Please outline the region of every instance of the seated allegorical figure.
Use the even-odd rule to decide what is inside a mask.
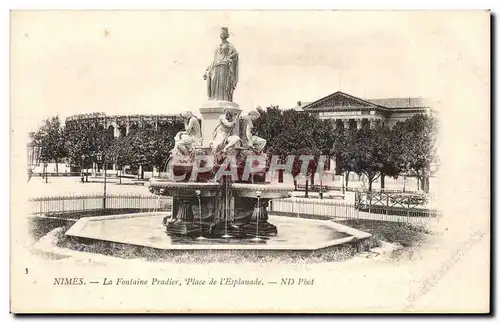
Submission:
[[[193,142],[193,145],[201,145],[202,139],[201,127],[198,118],[195,117],[191,111],[187,111],[182,113],[181,112],[181,116],[184,120],[184,125],[186,133],[190,136]]]
[[[233,115],[230,110],[226,108],[223,114],[219,116],[218,124],[214,130],[213,136],[210,145],[214,154],[221,152],[226,152],[240,142],[240,138],[235,135],[230,135],[239,120],[239,113]]]
[[[172,151],[173,154],[178,154],[186,156],[191,154],[193,150],[193,146],[200,145],[202,140],[201,133],[201,129],[200,124],[197,118],[190,111],[186,111],[188,112],[181,113],[181,117],[183,117],[185,130],[179,131],[176,135],[174,139],[175,143],[174,149]]]
[[[171,154],[178,154],[182,155],[187,156],[191,154],[193,150],[193,139],[188,134],[186,131],[179,131],[176,135],[174,139],[175,143],[174,147],[171,152],[173,153]]]
[[[254,110],[249,113],[243,118],[244,124],[243,122],[242,140],[243,144],[249,149],[255,152],[261,154],[266,144],[266,140],[262,138],[257,136],[252,133],[254,126],[253,122],[260,117],[259,112]]]

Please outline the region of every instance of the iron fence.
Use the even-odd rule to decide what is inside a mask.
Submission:
[[[283,199],[272,200],[270,204],[270,212],[277,214],[281,214],[299,217],[309,217],[339,220],[351,220],[355,219],[364,220],[395,222],[415,224],[426,224],[430,222],[438,220],[438,215],[435,210],[421,209],[403,209],[393,208],[390,213],[384,209],[385,212],[376,212],[372,209],[359,208],[355,203],[341,202],[317,199],[306,199],[289,198]]]
[[[82,172],[35,172],[28,172],[29,175],[33,177],[45,177],[43,176],[52,177],[77,177],[82,175]],[[88,173],[83,172],[83,174],[91,175],[91,172],[86,172]]]
[[[340,220],[351,220],[355,219],[419,224],[423,224],[438,220],[438,215],[435,210],[408,208],[401,209],[393,206],[390,213],[384,207],[383,212],[377,211],[375,204],[366,209],[362,204],[318,199],[291,198],[272,200],[269,205],[269,212],[273,214],[298,217]],[[100,212],[104,207],[104,194],[94,194],[92,195],[82,195],[47,197],[40,197],[29,199],[30,213],[36,215],[61,215],[75,213],[81,214],[90,211],[96,211],[95,214],[109,214],[127,212],[131,210],[135,212],[172,211],[172,198],[166,196],[144,195],[106,194],[106,212]]]
[[[426,213],[436,213],[436,210],[432,210],[427,207],[430,199],[430,195],[425,193],[419,192],[384,191],[355,191],[355,206],[357,209],[371,213],[380,213],[400,215],[405,213],[409,216],[422,212],[424,217]]]
[[[44,197],[31,198],[28,201],[31,214],[45,215],[54,214],[61,214],[75,212],[82,212],[94,210],[100,210],[104,209],[104,194],[94,194],[92,195],[78,195],[66,196]],[[171,198],[165,196],[143,195],[110,194],[106,194],[106,209],[114,210],[121,209],[129,209],[147,211],[170,211],[171,207]]]

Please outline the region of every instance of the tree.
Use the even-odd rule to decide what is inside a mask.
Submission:
[[[390,130],[383,125],[379,124],[373,129],[367,127],[363,127],[358,130],[355,136],[355,142],[351,154],[353,169],[358,175],[365,175],[368,180],[368,191],[371,191],[373,182],[382,174],[387,173],[393,174],[395,170],[392,164],[390,156]]]
[[[134,131],[130,131],[127,137],[128,141],[127,146],[130,151],[131,158],[129,162],[132,167],[143,170],[142,166],[148,164],[148,160],[151,160],[151,154],[149,142],[149,138],[148,134],[145,129],[135,129]],[[138,178],[143,178],[143,171],[138,173]]]
[[[431,174],[433,164],[437,163],[436,141],[437,139],[437,120],[433,117],[425,115],[416,115],[404,121],[401,125],[395,125],[399,128],[396,131],[403,133],[402,138],[399,144],[401,151],[401,161],[400,163],[405,171],[416,176],[418,180],[420,188],[427,192],[429,191],[429,182],[428,178]]]
[[[63,129],[58,115],[51,118],[46,119],[40,128],[33,135],[32,139],[35,144],[40,147],[40,160],[44,163],[54,162],[56,165],[56,172],[58,172],[58,163],[68,156],[68,153],[64,144],[65,141]]]
[[[397,136],[400,135],[389,128],[389,127],[382,123],[378,123],[376,126],[377,131],[381,137],[381,150],[380,152],[383,157],[382,160],[383,165],[380,171],[380,184],[382,189],[386,188],[385,187],[385,176],[389,176],[394,178],[398,177],[401,171],[401,159],[399,138]]]
[[[65,127],[64,131],[65,145],[71,162],[75,164],[81,164],[81,168],[87,168],[90,166],[90,162],[98,162],[97,156],[100,154],[106,159],[113,144],[114,139],[113,132],[108,129],[104,129],[100,124],[78,124],[73,127]]]
[[[119,178],[120,184],[122,183],[123,167],[129,164],[129,162],[132,158],[131,151],[128,146],[128,138],[124,136],[115,139],[109,149],[108,156],[108,160],[116,165],[120,173]]]
[[[151,140],[152,152],[151,161],[153,166],[157,168],[159,173],[159,177],[161,177],[161,172],[165,169],[167,161],[174,146],[174,139],[175,135],[180,128],[180,125],[172,125],[168,127],[163,127],[159,129],[151,134]]]
[[[270,106],[266,110],[258,109],[261,116],[255,123],[255,127],[257,135],[267,140],[266,148],[269,155],[278,155],[280,163],[285,163],[288,156],[292,155],[296,156],[292,170],[292,175],[295,179],[300,172],[302,166],[299,157],[302,155],[314,155],[314,160],[309,163],[306,174],[306,198],[308,194],[309,179],[313,176],[316,171],[319,155],[323,153],[329,154],[333,146],[331,123],[318,119],[317,116],[292,110],[281,110],[276,106]],[[283,176],[280,173],[280,182]]]
[[[110,161],[109,157],[112,153],[112,149],[116,140],[113,131],[110,129],[106,129],[102,126],[100,124],[96,129],[95,137],[96,143],[97,154],[101,154],[102,158],[103,168],[106,168]]]
[[[156,130],[151,128],[140,128],[130,132],[125,141],[121,143],[121,145],[127,147],[128,152],[126,154],[129,158],[128,163],[137,167],[142,166],[142,170],[145,166],[156,167],[160,173],[160,175],[165,166],[170,153],[174,146],[174,141],[175,133],[180,129],[180,124],[169,124],[168,126],[160,127]],[[143,170],[138,176],[144,178]]]
[[[333,149],[333,154],[336,158],[337,166],[337,170],[343,175],[345,182],[345,187],[348,188],[348,182],[349,174],[355,171],[354,157],[355,149],[355,143],[357,131],[355,128],[350,128],[346,129],[343,127],[337,127],[334,133],[335,135],[335,139]]]

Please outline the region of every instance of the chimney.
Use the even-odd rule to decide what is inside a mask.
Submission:
[[[297,104],[298,108],[299,107],[302,105],[301,101],[298,101]]]

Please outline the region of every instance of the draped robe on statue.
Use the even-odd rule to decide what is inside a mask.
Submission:
[[[175,137],[175,144],[174,148],[172,152],[181,154],[182,155],[188,155],[192,150],[194,145],[201,145],[202,138],[201,133],[201,128],[199,122],[197,118],[193,116],[185,122],[185,131],[179,131]]]
[[[244,123],[243,124],[242,138],[242,142],[249,148],[258,153],[262,152],[266,144],[266,140],[253,134],[252,132],[254,125],[253,126],[253,121],[251,117],[247,116],[247,117],[243,118]]]
[[[234,129],[235,124],[238,120],[236,119],[232,120],[228,120],[226,112],[220,116],[218,120],[218,124],[214,130],[213,136],[210,145],[212,148],[214,154],[220,151],[224,151],[227,147],[232,147],[240,141],[239,137],[235,135],[231,135],[231,131]]]
[[[207,69],[207,87],[208,95],[210,100],[219,100],[232,102],[234,90],[238,81],[238,53],[232,44],[228,42],[223,42],[216,48],[213,62]]]

